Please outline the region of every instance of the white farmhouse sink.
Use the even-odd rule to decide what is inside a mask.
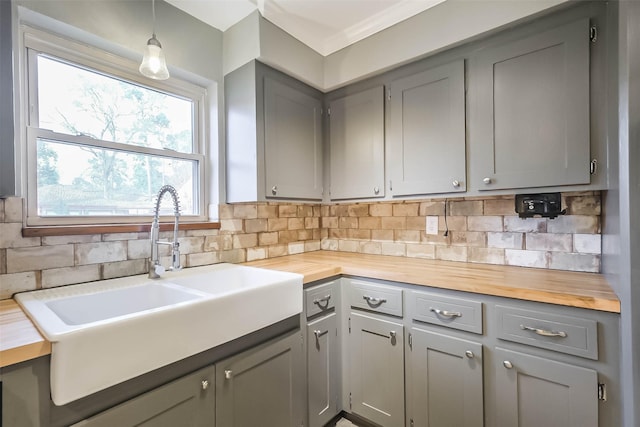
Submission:
[[[192,268],[166,274],[160,279],[152,280],[143,275],[17,294],[15,298],[43,334],[52,344],[51,367],[51,383],[52,399],[56,405],[62,405],[150,371],[214,347],[300,313],[302,309],[302,275],[227,264],[218,264],[211,266]]]

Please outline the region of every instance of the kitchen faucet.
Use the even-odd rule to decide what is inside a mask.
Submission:
[[[176,271],[181,269],[178,236],[178,230],[180,210],[178,195],[176,189],[170,185],[164,185],[158,192],[155,208],[153,221],[151,225],[150,237],[151,243],[151,256],[149,262],[149,277],[154,279],[159,278],[161,274],[165,272],[165,268],[161,264],[159,260],[159,245],[167,245],[171,246],[172,262],[172,266],[168,268],[171,271]],[[173,242],[159,241],[159,211],[162,198],[166,193],[170,194],[173,200],[174,210],[174,217]]]

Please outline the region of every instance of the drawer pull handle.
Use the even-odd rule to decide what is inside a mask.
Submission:
[[[513,364],[510,361],[506,360],[504,361],[503,362],[503,366],[508,369],[512,369],[513,368]]]
[[[430,308],[430,311],[434,312],[437,315],[449,318],[462,317],[462,313],[444,310],[442,310],[434,308]]]
[[[328,330],[324,331],[318,330],[314,330],[313,332],[316,338],[317,339],[318,339],[322,336],[328,333]]]
[[[331,299],[331,294],[330,294],[318,299],[314,299],[313,302],[315,304],[322,308],[327,308],[329,303],[330,297]]]
[[[226,379],[228,380],[232,378],[233,372],[232,374],[232,370],[224,370],[224,374],[225,378]]]
[[[551,331],[524,325],[520,325],[520,328],[523,330],[535,332],[536,334],[547,337],[559,337],[563,338],[567,337],[567,333],[563,331]]]
[[[372,306],[376,307],[381,305],[382,304],[387,302],[387,300],[383,298],[377,298],[366,295],[364,295],[363,298],[365,300]]]
[[[474,353],[472,351],[468,350],[464,352],[466,353],[465,354],[467,358],[471,359],[475,357]]]

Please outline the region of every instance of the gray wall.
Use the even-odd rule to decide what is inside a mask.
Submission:
[[[14,155],[13,99],[12,68],[12,10],[11,3],[7,1],[0,1],[0,197],[14,195],[16,189]]]

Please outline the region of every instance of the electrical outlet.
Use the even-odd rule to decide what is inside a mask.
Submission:
[[[437,235],[438,233],[438,216],[427,216],[426,219],[426,233],[432,235]]]

